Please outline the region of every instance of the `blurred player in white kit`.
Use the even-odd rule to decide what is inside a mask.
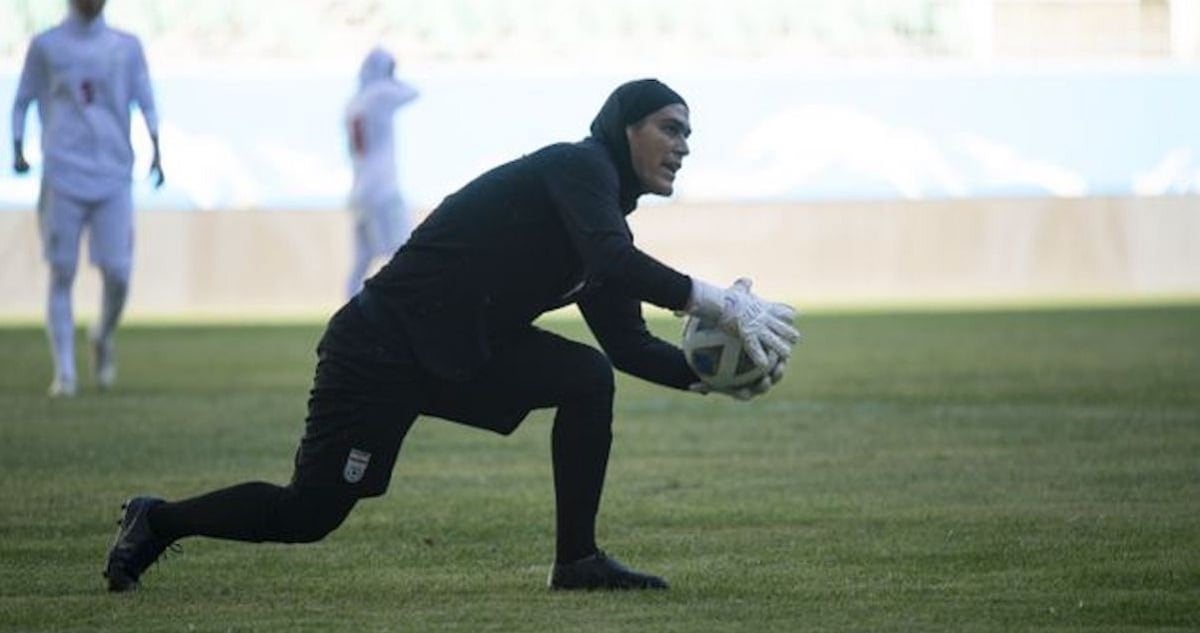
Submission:
[[[43,253],[50,269],[47,327],[54,367],[50,396],[73,396],[77,390],[74,350],[74,324],[71,293],[79,256],[80,239],[85,227],[88,233],[90,259],[102,275],[101,315],[90,333],[96,386],[110,389],[116,378],[114,333],[126,301],[131,270],[133,245],[133,218],[131,176],[134,156],[130,140],[131,105],[138,104],[153,142],[151,173],[156,187],[164,183],[158,148],[158,121],[143,48],[136,36],[108,27],[102,14],[106,0],[69,0],[69,13],[62,23],[37,35],[28,48],[12,111],[14,171],[24,174],[30,169],[24,155],[25,118],[29,105],[36,100],[42,129],[41,144],[44,163],[38,210]]]
[[[359,89],[346,107],[345,123],[354,176],[349,202],[354,215],[354,257],[346,288],[347,296],[354,296],[360,289],[373,260],[389,257],[407,240],[412,228],[412,221],[399,187],[395,155],[394,117],[397,110],[415,99],[418,93],[412,86],[394,77],[395,61],[391,54],[380,48],[374,48],[364,60],[359,73]]]

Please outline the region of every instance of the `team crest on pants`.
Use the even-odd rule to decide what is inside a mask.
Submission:
[[[361,481],[365,474],[371,455],[370,453],[356,449],[351,449],[343,471],[343,476],[346,482],[353,484]]]

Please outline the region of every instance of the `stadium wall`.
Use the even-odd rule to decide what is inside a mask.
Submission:
[[[1200,297],[1200,197],[1169,197],[910,201],[737,205],[711,204],[647,204],[630,218],[641,247],[685,271],[723,284],[740,275],[752,276],[762,293],[791,299],[801,306],[939,302],[958,303]],[[243,211],[197,212],[151,211],[139,213],[133,292],[128,310],[130,318],[246,318],[312,317],[327,314],[338,305],[350,255],[348,214],[334,211]],[[9,321],[40,318],[47,272],[39,257],[36,216],[31,210],[0,214],[0,317]],[[99,294],[97,275],[82,267],[76,288],[78,312],[85,317],[95,312]]]

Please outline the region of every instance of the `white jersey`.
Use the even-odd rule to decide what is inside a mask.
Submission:
[[[102,15],[89,22],[73,13],[60,24],[36,36],[29,45],[12,113],[13,140],[23,140],[26,112],[30,103],[36,99],[42,127],[41,147],[44,159],[43,176],[49,186],[62,193],[85,200],[99,200],[119,191],[130,183],[134,156],[130,138],[130,109],[135,102],[140,108],[150,133],[157,136],[158,122],[145,58],[140,41],[133,35],[108,27]]]
[[[377,50],[367,58],[360,73],[360,88],[345,109],[345,126],[353,166],[354,178],[349,203],[358,210],[389,199],[398,199],[400,195],[395,153],[394,117],[397,109],[415,99],[418,93],[413,87],[391,77],[393,62],[389,54]]]

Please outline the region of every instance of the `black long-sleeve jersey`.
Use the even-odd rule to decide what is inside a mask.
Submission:
[[[419,362],[434,374],[450,380],[466,380],[489,358],[492,347],[525,328],[546,311],[576,302],[599,343],[617,369],[662,385],[683,389],[697,379],[678,348],[650,334],[640,310],[643,301],[672,310],[682,309],[689,299],[691,279],[637,249],[625,217],[636,197],[622,196],[622,181],[608,147],[592,137],[578,143],[558,143],[493,169],[446,198],[413,233],[408,241],[364,287],[377,319],[409,342]]]

